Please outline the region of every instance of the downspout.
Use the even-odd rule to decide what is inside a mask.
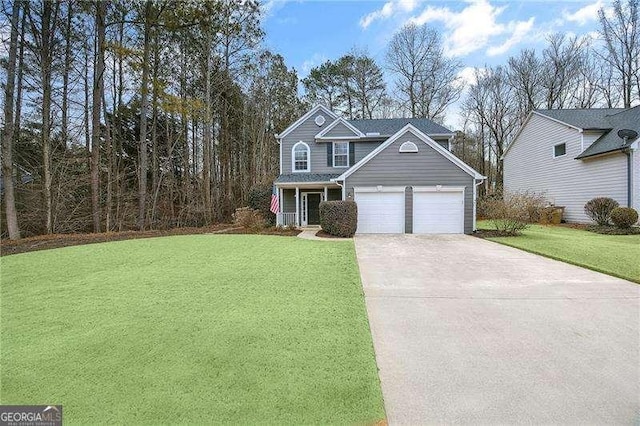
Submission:
[[[477,219],[477,187],[483,183],[486,178],[487,177],[485,177],[481,179],[476,183],[474,183],[473,192],[473,232],[477,231],[477,223],[476,225]]]

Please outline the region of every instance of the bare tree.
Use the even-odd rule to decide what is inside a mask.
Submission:
[[[601,27],[600,32],[605,41],[606,51],[605,60],[616,70],[625,109],[631,107],[632,102],[640,97],[640,40],[640,31],[639,0],[615,0],[612,7],[613,13],[609,17],[604,9],[598,11]],[[634,85],[636,92],[634,96]]]
[[[96,9],[96,52],[94,68],[92,110],[91,165],[91,194],[93,226],[94,232],[100,232],[101,224],[100,191],[100,167],[101,111],[102,106],[101,103],[104,97],[105,44],[106,14],[108,1],[96,1],[95,5]]]
[[[584,64],[584,57],[586,49],[588,49],[588,42],[586,38],[572,37],[568,37],[561,33],[552,34],[548,39],[549,45],[543,50],[542,59],[544,65],[542,68],[542,80],[541,84],[544,91],[544,106],[548,109],[564,108],[568,107],[572,95],[576,88],[576,84],[580,77]]]
[[[43,194],[46,212],[46,233],[53,233],[52,183],[51,162],[51,129],[52,83],[52,73],[54,45],[56,38],[57,19],[60,3],[42,0],[39,26],[34,13],[29,13],[29,19],[35,42],[35,46],[40,64],[40,82],[42,86],[42,117],[41,140],[42,148],[44,189]]]
[[[4,190],[5,211],[8,231],[10,239],[20,239],[20,232],[17,217],[13,176],[13,163],[14,111],[14,98],[18,36],[18,24],[20,12],[20,6],[21,2],[14,0],[11,17],[11,26],[9,52],[9,56],[7,66],[7,81],[5,86],[4,107],[4,129],[2,141],[2,174]]]
[[[461,67],[458,61],[445,57],[439,33],[424,25],[407,24],[394,35],[388,47],[386,58],[388,67],[396,77],[396,86],[405,105],[412,117],[424,117],[441,120],[448,106],[458,99],[463,89],[458,77],[458,72]]]

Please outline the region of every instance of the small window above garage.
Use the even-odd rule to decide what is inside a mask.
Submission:
[[[554,145],[554,158],[560,157],[566,155],[566,143],[560,143],[562,144],[558,144]]]
[[[399,151],[401,153],[416,153],[418,152],[418,148],[416,144],[415,143],[410,141],[406,141],[400,146]]]

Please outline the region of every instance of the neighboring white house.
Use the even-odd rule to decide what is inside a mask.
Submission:
[[[640,106],[628,109],[584,109],[536,110],[531,113],[504,154],[504,189],[508,192],[530,191],[544,194],[550,203],[565,207],[565,219],[569,222],[590,222],[584,211],[584,204],[594,197],[612,197],[622,206],[630,206],[640,211],[640,138],[623,139],[618,136],[619,130],[628,129],[640,133]]]

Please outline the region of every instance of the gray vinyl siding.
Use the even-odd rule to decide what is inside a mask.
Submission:
[[[473,192],[474,178],[442,155],[426,144],[410,132],[407,132],[346,179],[346,184],[347,197],[353,198],[354,192],[353,187],[381,186],[456,186],[465,187],[464,232],[468,234],[473,232]],[[401,144],[407,141],[413,141],[418,147],[419,153],[398,153]],[[410,203],[405,207],[405,227],[412,222]]]
[[[310,173],[340,173],[346,169],[339,169],[335,169],[332,167],[327,167],[326,147],[325,143],[315,143],[315,135],[317,134],[330,124],[330,117],[324,117],[328,118],[322,126],[315,125],[314,119],[319,115],[326,115],[321,110],[312,115],[281,140],[282,158],[282,174],[287,174],[292,173],[292,166],[291,162],[292,148],[296,143],[301,141],[306,143],[310,148],[310,157],[311,161]]]
[[[355,142],[355,161],[357,162],[361,160],[378,147],[382,142]]]
[[[435,143],[436,142],[444,148],[448,150],[449,150],[449,144],[448,139],[434,139]]]
[[[413,187],[406,187],[405,190],[405,233],[412,233],[413,231]]]
[[[354,132],[341,122],[342,123],[339,123],[328,132],[323,136],[325,137],[353,137],[357,136]]]
[[[328,201],[332,201],[341,200],[342,198],[342,190],[340,189],[328,189],[327,200]]]
[[[618,153],[582,160],[575,159],[582,151],[583,137],[577,130],[537,115],[533,114],[505,156],[504,161],[504,189],[509,192],[517,192],[530,191],[544,195],[550,203],[565,207],[565,219],[569,222],[589,222],[590,220],[584,213],[584,204],[591,199],[597,197],[611,197],[623,205],[627,204],[626,184],[627,176],[626,155]],[[566,155],[553,158],[553,146],[561,143],[566,143]],[[591,138],[586,138],[589,143]]]
[[[296,211],[295,199],[295,189],[283,189],[282,212],[292,213]]]

